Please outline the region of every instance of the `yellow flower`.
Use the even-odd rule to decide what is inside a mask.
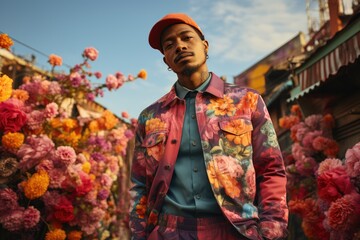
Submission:
[[[91,168],[91,164],[88,162],[86,162],[82,164],[82,170],[86,173],[90,173]]]
[[[13,41],[12,40],[7,34],[3,33],[4,34],[0,34],[0,48],[4,48],[5,49],[10,50],[10,48],[13,44]]]
[[[61,66],[62,64],[62,59],[61,57],[54,54],[51,54],[49,57],[49,58],[48,62],[53,66]]]
[[[220,116],[226,115],[231,116],[235,110],[235,105],[234,107],[233,101],[230,97],[226,96],[225,95],[223,99],[210,100],[210,104],[208,105],[208,109],[210,110],[214,110],[215,115],[222,115]]]
[[[22,133],[14,132],[16,133],[8,132],[2,136],[2,144],[5,148],[12,149],[17,149],[23,144],[24,140],[24,136]]]
[[[38,173],[34,173],[28,180],[23,183],[24,191],[24,193],[27,198],[32,200],[41,197],[47,190],[49,185],[50,179],[46,171],[39,171]]]
[[[29,99],[29,93],[27,91],[19,89],[16,89],[12,91],[12,98],[15,98],[23,102],[24,102]]]
[[[141,69],[137,76],[137,77],[142,79],[145,80],[146,80],[147,76],[147,74],[146,70],[142,69]]]
[[[66,234],[64,230],[60,229],[56,229],[52,230],[47,233],[46,232],[45,240],[65,240],[66,238]]]
[[[4,75],[0,77],[0,102],[6,101],[6,100],[10,98],[12,93],[12,86],[13,80],[6,75]],[[0,40],[1,42],[1,38]]]
[[[82,237],[82,233],[81,231],[77,231],[73,230],[75,231],[70,231],[67,236],[67,239],[70,240],[80,240]]]

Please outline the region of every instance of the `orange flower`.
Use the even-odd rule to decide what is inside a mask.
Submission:
[[[147,76],[147,74],[146,70],[142,69],[141,69],[137,76],[137,77],[142,79],[145,80],[146,80]]]
[[[12,91],[12,98],[15,98],[23,102],[24,102],[29,99],[29,93],[27,91],[19,89],[16,89]]]
[[[4,48],[5,49],[10,50],[10,48],[13,44],[13,41],[12,40],[7,34],[3,33],[4,34],[0,34],[0,48]]]
[[[146,203],[147,199],[146,196],[144,196],[140,199],[139,203],[136,207],[136,212],[140,219],[141,218],[145,218],[146,208]]]
[[[70,240],[81,240],[82,236],[82,232],[81,231],[77,231],[73,230],[75,231],[70,231],[67,236],[67,239]]]
[[[64,230],[60,229],[56,229],[52,230],[47,233],[46,234],[45,240],[65,240],[66,238],[66,234]]]
[[[246,124],[243,120],[239,119],[231,121],[227,126],[224,126],[225,130],[229,132],[230,133],[225,133],[226,138],[230,141],[232,141],[237,145],[242,144],[240,145],[246,146],[250,145],[251,139],[251,126]]]
[[[208,106],[208,109],[213,110],[215,115],[219,115],[223,116],[226,115],[231,116],[235,110],[235,105],[234,107],[233,101],[230,97],[226,96],[223,97],[225,98],[213,100],[211,98],[210,103]]]
[[[5,148],[12,149],[17,149],[23,144],[24,140],[24,136],[23,134],[18,132],[12,133],[13,132],[8,132],[2,136],[2,144]]]
[[[6,75],[4,75],[0,77],[0,102],[7,101],[5,100],[9,99],[12,93],[12,86],[13,80]]]
[[[50,179],[46,171],[39,171],[38,173],[34,173],[28,180],[22,183],[24,189],[24,193],[27,198],[32,200],[40,197],[44,195],[44,194],[47,190],[50,182]]]
[[[48,62],[53,66],[61,66],[62,64],[62,59],[61,57],[54,54],[51,54],[49,57],[49,58]]]
[[[238,105],[238,109],[241,111],[248,110],[255,110],[256,108],[257,103],[258,99],[258,95],[252,92],[247,92],[246,94],[241,100]]]
[[[103,116],[102,116],[104,120],[104,125],[107,130],[109,130],[115,127],[118,122],[119,122],[118,118],[116,118],[112,112],[107,110],[103,112]]]

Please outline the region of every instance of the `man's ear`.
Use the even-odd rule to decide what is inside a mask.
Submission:
[[[209,42],[207,40],[203,40],[203,45],[204,43],[206,53],[208,53],[209,46]]]
[[[163,57],[163,61],[169,68],[169,66],[166,61],[165,57]]]

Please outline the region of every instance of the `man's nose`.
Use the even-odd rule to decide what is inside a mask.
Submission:
[[[182,41],[178,41],[176,44],[176,53],[178,53],[187,48],[186,47],[186,46],[184,42]]]

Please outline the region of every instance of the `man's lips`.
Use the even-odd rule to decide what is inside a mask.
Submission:
[[[181,59],[189,56],[193,56],[193,53],[191,52],[183,52],[179,54],[179,56],[178,54],[174,60],[175,63],[179,62]]]

